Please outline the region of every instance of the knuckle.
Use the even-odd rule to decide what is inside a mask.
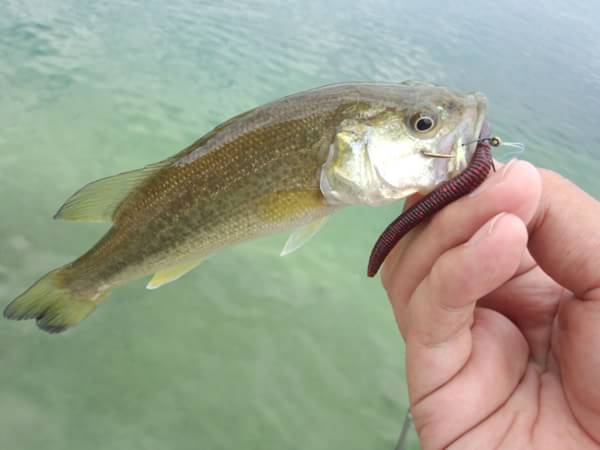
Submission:
[[[478,271],[481,261],[473,261],[463,252],[452,252],[443,255],[432,268],[431,273],[431,280],[434,285],[436,292],[455,295],[459,292],[461,296],[470,297],[477,292],[480,284],[479,278],[472,275]]]

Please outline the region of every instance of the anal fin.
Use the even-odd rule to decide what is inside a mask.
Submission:
[[[203,258],[177,265],[155,273],[153,277],[146,286],[146,288],[152,290],[174,281],[178,279],[196,267],[203,262],[205,258]]]

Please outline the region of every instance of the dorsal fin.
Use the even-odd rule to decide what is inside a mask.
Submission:
[[[112,222],[114,212],[131,191],[142,184],[146,179],[170,163],[170,159],[139,169],[100,179],[86,185],[70,197],[63,205],[54,216],[55,219],[89,222]]]

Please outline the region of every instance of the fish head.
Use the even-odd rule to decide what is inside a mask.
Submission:
[[[487,104],[485,96],[478,92],[461,94],[440,86],[417,82],[407,82],[388,86],[388,92],[382,94],[381,99],[355,106],[356,111],[347,115],[339,125],[335,138],[329,149],[329,157],[321,173],[321,189],[326,199],[333,204],[366,204],[375,206],[395,201],[417,192],[425,194],[431,191],[441,183],[455,176],[466,168],[475,150],[484,123]]]

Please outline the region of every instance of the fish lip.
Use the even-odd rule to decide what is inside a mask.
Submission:
[[[456,147],[466,147],[463,151],[468,162],[477,147],[478,140],[490,137],[490,128],[489,123],[486,119],[487,105],[487,99],[482,93],[476,92],[469,94],[472,98],[476,109],[475,120],[471,120],[467,119],[459,129],[447,136],[445,141],[440,150],[442,154],[454,155],[455,162],[459,165],[460,155],[460,149]]]
[[[485,115],[487,111],[487,100],[483,94],[479,92],[475,92],[472,94],[477,106],[477,114],[475,122],[473,128],[473,135],[468,138],[472,141],[471,144],[469,154],[473,152],[477,146],[477,139],[482,139],[484,133],[489,133],[489,124],[485,119]]]
[[[480,139],[490,137],[486,135],[490,133],[490,128],[489,123],[486,119],[487,105],[487,100],[485,96],[479,92],[475,92],[473,95],[477,103],[477,119],[474,125],[472,140],[472,148],[470,148],[470,156],[474,151],[477,145],[476,141]]]
[[[479,128],[478,140],[486,140],[491,138],[491,128],[490,124],[488,120],[484,119],[482,122],[481,126]]]
[[[475,103],[476,109],[476,115],[472,125],[467,128],[465,133],[458,137],[462,142],[460,144],[461,149],[457,149],[455,165],[458,170],[462,170],[471,159],[480,140],[484,138],[488,138],[490,134],[490,127],[489,123],[486,119],[487,105],[487,99],[481,92],[473,92],[471,95]]]

